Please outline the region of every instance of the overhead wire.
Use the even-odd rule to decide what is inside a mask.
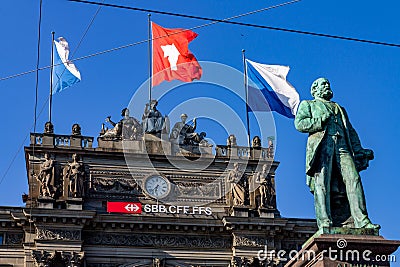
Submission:
[[[178,34],[184,31],[197,29],[209,26],[221,22],[225,22],[237,18],[257,13],[284,6],[299,2],[303,0],[294,0],[283,3],[279,4],[256,10],[231,17],[224,19],[205,24],[199,25],[191,28],[176,32],[171,35]],[[141,44],[146,43],[150,40],[147,39],[128,44],[101,51],[77,58],[72,58],[71,61],[78,61],[97,56],[115,51],[138,45]],[[35,70],[28,71],[0,78],[0,82],[1,81],[21,76],[35,72]],[[39,70],[44,70],[49,68],[52,66],[45,66],[43,67],[37,69]],[[104,4],[104,0],[103,3],[98,3],[99,6],[108,6],[108,4]],[[161,36],[151,39],[154,40],[165,37],[166,36]],[[60,65],[65,62],[53,65],[55,66]],[[155,14],[161,11],[154,11]]]
[[[237,15],[224,19],[220,21],[213,21],[213,22],[197,26],[187,29],[173,33],[174,34],[178,34],[185,31],[190,30],[196,29],[212,25],[218,23],[222,21],[226,21],[237,18],[253,14],[272,9],[284,6],[295,3],[302,0],[294,0],[283,3],[252,11]],[[117,47],[99,52],[85,56],[73,59],[70,61],[77,61],[107,53],[118,50],[148,42],[150,40],[146,39],[141,41]],[[93,23],[101,8],[105,1],[103,0],[103,3],[98,3],[100,4],[84,33],[79,42],[77,47],[72,54],[72,58],[78,49],[86,35]],[[19,148],[5,172],[0,180],[0,185],[8,173],[18,154],[21,150],[23,146],[29,135],[28,132],[24,139]],[[1,81],[13,78],[31,73],[36,71],[36,72],[50,68],[51,68],[51,65],[39,68],[38,67],[34,70],[24,72],[19,74],[8,76],[9,77],[0,78],[0,82]],[[49,100],[49,95],[37,117],[35,115],[35,118],[39,117],[43,111],[46,105]],[[155,40],[166,36],[160,36],[152,39]],[[53,67],[63,64],[64,62],[58,64],[54,64]]]
[[[38,56],[37,61],[36,70],[31,71],[25,73],[31,73],[36,71],[36,87],[35,102],[34,121],[33,125],[29,128],[33,128],[33,132],[36,132],[36,124],[37,120],[40,116],[45,108],[49,100],[49,95],[40,110],[37,114],[38,91],[38,72],[43,69],[50,68],[50,65],[45,68],[38,68],[39,61],[40,45],[40,29],[42,13],[42,9],[41,8],[42,4],[42,0],[40,0],[39,22],[38,45]],[[0,186],[7,175],[16,158],[20,152],[30,134],[29,130],[21,143],[18,149],[0,180]],[[86,28],[77,46],[72,53],[72,57],[77,51],[86,36],[94,21],[102,7],[99,6],[96,11],[94,15]],[[34,155],[35,144],[34,142],[33,147],[33,153]],[[104,2],[106,0],[103,0],[103,4]],[[62,76],[64,72],[60,75]],[[61,63],[56,65],[63,64]]]

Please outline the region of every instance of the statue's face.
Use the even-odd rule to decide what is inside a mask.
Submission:
[[[328,80],[323,78],[318,80],[318,85],[315,93],[314,94],[315,97],[319,97],[325,99],[325,100],[329,100],[333,97],[333,93],[330,87],[330,84]]]
[[[187,116],[181,116],[181,119],[183,123],[185,123],[187,119]]]

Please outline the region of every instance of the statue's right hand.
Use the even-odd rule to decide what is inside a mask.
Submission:
[[[111,118],[110,120],[111,116],[108,116],[105,120],[106,122],[110,122],[111,120]]]

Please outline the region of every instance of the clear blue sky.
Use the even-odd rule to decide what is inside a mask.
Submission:
[[[400,144],[399,108],[400,96],[400,48],[390,47],[224,24],[217,24],[196,30],[199,35],[190,45],[190,49],[199,60],[218,62],[242,70],[241,49],[246,48],[248,58],[262,63],[288,65],[292,68],[287,78],[297,89],[302,99],[310,99],[309,89],[313,80],[322,76],[327,77],[331,82],[335,100],[347,109],[352,123],[359,134],[364,147],[373,149],[376,157],[362,176],[370,216],[373,221],[382,225],[381,235],[391,239],[400,239],[399,226],[400,183],[398,171]],[[120,110],[128,104],[133,94],[148,77],[147,44],[143,44],[75,62],[82,75],[82,82],[54,96],[53,120],[56,133],[68,134],[73,123],[80,123],[84,135],[97,137],[101,124],[106,116],[111,115],[115,120],[119,119]],[[330,1],[304,0],[298,3],[242,18],[236,21],[396,43],[400,43],[398,12],[400,5],[399,1]],[[276,175],[278,206],[284,217],[314,218],[313,199],[305,183],[304,171],[306,135],[296,132],[292,120],[274,114],[277,136],[276,160],[281,162]],[[2,39],[0,46],[0,78],[34,69],[36,64],[37,28],[39,1],[3,0],[0,6],[0,16]],[[0,82],[2,123],[0,143],[1,150],[0,173],[2,178],[20,146],[29,144],[26,135],[32,130],[35,92],[35,73]],[[79,57],[147,39],[147,13],[103,7],[74,56]],[[46,66],[50,64],[51,30],[66,38],[73,52],[97,9],[93,6],[60,0],[56,1],[43,0],[42,36],[40,66]],[[115,1],[105,2],[222,19],[279,3],[281,1],[220,1],[210,0],[190,2],[186,1]],[[0,185],[0,205],[22,206],[21,194],[28,191],[24,154],[21,149],[7,175]],[[203,24],[204,21],[153,14],[152,20],[166,28],[188,28]],[[49,70],[42,70],[40,74],[38,107],[39,113],[47,98],[49,85]],[[37,131],[41,132],[47,117],[47,105],[38,118]],[[209,130],[207,136],[219,143],[225,143],[226,136],[216,136]],[[162,112],[173,108],[169,102],[159,104]],[[190,97],[190,86],[182,97]],[[238,103],[225,103],[234,106]]]

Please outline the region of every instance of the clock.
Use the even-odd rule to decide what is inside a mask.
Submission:
[[[170,183],[167,178],[164,177],[160,175],[152,175],[148,177],[147,177],[144,182],[144,189],[147,194],[151,197],[155,198],[156,199],[161,199],[166,197],[170,193],[171,187]]]

